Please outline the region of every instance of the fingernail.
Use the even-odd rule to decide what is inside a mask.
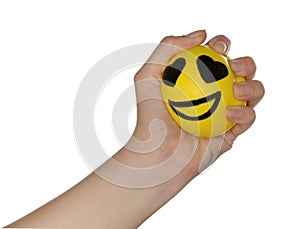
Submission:
[[[237,108],[236,108],[230,107],[232,108],[228,108],[226,112],[226,115],[227,119],[228,119],[232,121],[238,120],[243,118],[245,114],[244,113],[244,112]]]
[[[238,59],[234,59],[236,60],[231,60],[230,63],[230,65],[232,69],[235,73],[236,74],[240,76],[242,76],[242,75],[244,71],[244,62]]]
[[[215,50],[221,53],[226,53],[227,55],[228,49],[227,44],[225,42],[221,41],[217,41],[215,44]]]
[[[200,31],[196,31],[191,33],[187,35],[186,36],[190,38],[194,38],[203,36],[203,32],[204,34],[205,30],[198,30]]]
[[[251,89],[251,86],[246,82],[242,82],[240,83],[236,83],[234,86],[234,92],[235,96],[239,99],[244,99],[248,96],[250,95],[252,87]]]

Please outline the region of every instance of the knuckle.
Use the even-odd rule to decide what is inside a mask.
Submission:
[[[174,44],[175,38],[175,36],[169,35],[171,36],[167,36],[162,39],[160,43]]]
[[[249,112],[250,119],[250,123],[253,124],[255,122],[256,118],[256,113],[254,109],[250,109],[252,110]]]
[[[249,56],[246,56],[248,57],[244,57],[246,58],[246,62],[249,67],[249,68],[251,72],[251,74],[254,74],[256,72],[257,68],[256,64],[253,58]]]
[[[215,37],[219,40],[220,40],[224,41],[228,43],[231,43],[230,39],[224,35],[223,36],[222,34]]]
[[[253,82],[253,90],[255,90],[257,92],[256,95],[258,98],[263,98],[263,97],[265,93],[265,89],[263,83],[257,80],[256,80],[254,81]]]
[[[143,75],[142,70],[141,68],[134,76],[134,82],[136,82],[143,79]]]
[[[223,35],[217,35],[208,42],[208,45],[216,51],[221,53],[224,54],[228,53],[231,46],[231,42],[230,39]]]
[[[139,74],[135,74],[134,78],[134,82],[136,82],[140,80],[141,78]]]
[[[265,93],[265,89],[263,83],[259,81],[257,81],[259,86],[260,86],[260,90],[261,88],[260,92],[261,92],[260,96],[261,98],[264,97]]]

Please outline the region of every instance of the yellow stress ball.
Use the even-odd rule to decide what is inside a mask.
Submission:
[[[187,132],[193,135],[207,138],[217,136],[223,134],[236,124],[227,120],[225,116],[227,106],[246,105],[246,101],[240,101],[235,98],[233,88],[234,83],[244,81],[244,78],[235,76],[228,63],[229,57],[221,55],[207,46],[197,46],[182,52],[172,58],[163,72],[161,87],[164,100],[167,108],[172,117],[179,126]]]

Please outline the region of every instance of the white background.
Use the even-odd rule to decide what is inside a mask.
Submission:
[[[159,42],[166,34],[182,35],[198,29],[207,29],[209,39],[218,34],[226,34],[232,41],[231,57],[250,55],[256,60],[258,68],[256,78],[265,83],[266,93],[265,98],[257,108],[257,120],[254,126],[237,140],[233,149],[217,161],[213,167],[195,179],[179,194],[142,225],[142,229],[157,228],[299,228],[300,196],[299,177],[300,173],[299,126],[299,56],[300,46],[298,1],[173,1],[91,1],[11,1],[0,1],[0,174],[1,178],[0,211],[0,226],[4,226],[35,209],[60,194],[85,177],[90,171],[79,154],[73,137],[72,120],[72,112],[75,95],[81,81],[89,69],[104,56],[120,48],[130,45],[148,42]],[[103,132],[108,132],[112,129],[96,126]],[[111,149],[117,149],[119,145],[113,144]],[[131,75],[127,82],[132,83]],[[109,92],[106,100],[110,99]]]

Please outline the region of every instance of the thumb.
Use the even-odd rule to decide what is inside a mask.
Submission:
[[[162,70],[169,60],[175,55],[182,51],[193,47],[199,45],[205,41],[206,37],[206,30],[199,30],[191,33],[187,35],[179,36],[168,36],[162,39],[162,40],[150,57],[144,65],[139,71],[136,75],[135,80],[146,79],[153,78],[160,79]]]

